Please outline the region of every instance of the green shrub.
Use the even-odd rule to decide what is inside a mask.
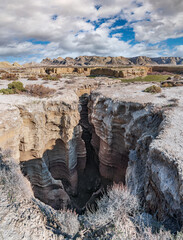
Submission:
[[[12,89],[0,89],[0,93],[7,94],[15,94],[15,91]]]
[[[24,91],[25,90],[23,86],[23,83],[19,81],[15,81],[9,84],[8,85],[8,89],[13,89],[21,91]]]
[[[135,82],[161,82],[167,80],[168,77],[170,77],[170,75],[148,75],[144,77],[137,77],[129,79],[121,79],[121,81],[126,83]]]
[[[9,84],[8,83],[8,88],[6,89],[2,89],[1,88],[0,93],[7,94],[13,94],[18,93],[18,94],[25,91],[25,89],[23,85],[20,81],[15,81],[13,82]]]
[[[144,90],[144,92],[151,93],[161,93],[161,88],[159,86],[153,85],[149,87]]]
[[[59,80],[61,76],[59,75],[47,75],[45,76],[41,79],[45,80],[58,81]]]

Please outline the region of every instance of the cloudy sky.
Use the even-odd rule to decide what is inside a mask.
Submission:
[[[130,57],[144,55],[151,57],[166,56],[176,56],[183,57],[183,0],[78,0],[0,0],[0,61],[8,61],[12,62],[17,61],[21,63],[26,62],[35,61],[39,62],[43,58],[48,57],[53,58],[70,56],[75,57],[83,55],[116,56]]]

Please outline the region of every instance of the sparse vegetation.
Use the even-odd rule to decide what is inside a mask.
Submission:
[[[13,81],[12,83],[8,84],[8,88],[6,89],[0,89],[0,93],[7,94],[17,94],[15,93],[19,94],[26,91],[25,90],[25,89],[23,85],[20,81]]]
[[[145,77],[138,77],[130,79],[121,79],[121,81],[126,83],[133,82],[159,82],[167,80],[168,77],[170,77],[170,75],[148,75]]]
[[[181,76],[177,74],[177,75],[174,76],[175,81],[176,80],[180,80],[181,78]]]
[[[83,228],[83,239],[89,239],[126,240],[130,240],[134,239],[139,240],[145,240],[174,239],[174,237],[169,231],[165,231],[160,223],[155,220],[152,216],[144,212],[144,209],[141,207],[137,198],[131,194],[127,188],[121,185],[115,185],[110,189],[108,190],[108,194],[103,196],[103,198],[97,202],[98,206],[98,210],[91,212],[88,210],[86,214],[80,217],[80,221]]]
[[[166,83],[162,83],[161,86],[162,87],[173,87],[173,84],[170,82],[164,82]]]
[[[35,81],[39,79],[35,76],[29,76],[28,79],[29,80]]]
[[[76,82],[74,79],[70,79],[72,80],[66,80],[65,83],[70,84],[72,84]]]
[[[151,93],[161,93],[161,88],[159,86],[153,85],[149,87],[144,90],[144,92]]]
[[[101,199],[97,201],[98,209],[95,211],[87,210],[86,214],[78,216],[75,212],[67,210],[56,211],[33,197],[28,181],[23,176],[20,170],[20,166],[11,159],[11,150],[3,151],[0,151],[0,179],[1,197],[3,202],[7,203],[8,211],[2,213],[6,216],[10,211],[14,218],[11,224],[11,228],[15,229],[24,224],[25,229],[29,229],[32,226],[37,226],[43,229],[48,229],[53,231],[52,236],[63,237],[63,239],[75,239],[126,240],[158,240],[162,239],[173,240],[178,240],[182,239],[183,233],[181,232],[177,233],[177,236],[172,235],[171,233],[163,228],[161,223],[156,221],[151,215],[144,212],[144,210],[139,201],[127,188],[122,185],[115,185],[111,188],[108,189],[108,193],[104,195]],[[33,235],[38,234],[37,229],[34,231],[32,230]],[[40,233],[43,236],[44,231]],[[16,215],[14,213],[16,208]],[[25,232],[19,232],[23,234]]]
[[[43,74],[39,74],[38,76],[39,78],[43,78],[47,75]]]
[[[96,78],[98,76],[90,75],[86,77],[92,78]]]
[[[2,73],[1,79],[4,80],[18,80],[18,76],[16,74],[4,73],[3,75]]]
[[[32,96],[45,97],[47,97],[53,94],[56,90],[54,89],[52,89],[48,87],[43,86],[43,85],[34,84],[32,85],[27,85],[26,88],[25,87],[27,93]]]
[[[8,84],[8,89],[14,89],[20,91],[20,92],[25,91],[25,89],[22,82],[18,81],[13,81],[13,82]]]
[[[46,80],[57,81],[62,77],[59,75],[46,75],[41,79]]]

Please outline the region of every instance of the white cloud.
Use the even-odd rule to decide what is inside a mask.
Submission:
[[[0,54],[1,58],[6,56],[23,57],[27,56],[40,58],[48,56],[50,57],[88,55],[108,55],[115,56],[122,55],[128,57],[140,55],[155,56],[162,54],[168,54],[168,52],[161,48],[158,43],[169,38],[183,37],[183,4],[182,0],[150,0],[139,0],[135,1],[131,0],[71,0],[38,0],[34,1],[26,0],[17,0],[14,2],[11,0],[0,1],[0,14],[1,18],[0,25]],[[126,26],[133,27],[136,39],[139,43],[132,46],[129,42],[122,41],[118,32],[110,38],[110,30],[120,30],[124,26],[117,26],[113,25],[120,17],[127,20]],[[30,43],[26,40],[35,39],[39,41],[49,41],[50,43],[46,45]],[[108,19],[96,29],[93,21],[99,22],[103,18]],[[181,47],[177,47],[172,54],[179,53],[183,55]],[[102,6],[97,11],[96,5]],[[149,47],[149,43],[156,45]],[[54,21],[51,17],[57,16]]]
[[[172,55],[175,56],[182,57],[183,55],[183,45],[178,45],[180,46],[176,46],[173,50]]]

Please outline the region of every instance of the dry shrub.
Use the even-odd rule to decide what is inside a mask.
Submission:
[[[46,75],[41,79],[45,80],[58,81],[60,79],[60,75]]]
[[[128,189],[122,185],[115,185],[110,189],[108,190],[108,194],[103,196],[102,199],[97,202],[98,208],[97,212],[87,210],[86,215],[80,217],[80,221],[84,227],[83,232],[83,239],[97,239],[130,240],[147,240],[174,239],[170,232],[161,229],[161,225],[150,215],[143,212],[143,208],[141,208],[138,200],[136,196],[132,195]],[[155,230],[153,230],[153,226]]]
[[[165,87],[173,87],[173,84],[169,82],[165,82],[167,83],[162,83],[162,85],[160,86]]]
[[[20,167],[17,162],[16,163],[12,157],[12,153],[11,149],[6,149],[4,150],[0,149],[0,188],[2,185],[7,192],[7,196],[9,204],[16,202],[16,201],[22,199],[24,195],[28,198],[32,197],[32,191],[29,183],[23,176],[20,171]],[[16,186],[15,188],[15,184],[16,182]]]
[[[70,84],[72,84],[76,82],[74,79],[70,79],[72,80],[66,80],[65,83]]]
[[[180,80],[181,78],[181,76],[177,74],[177,75],[174,76],[174,80]]]
[[[41,84],[48,84],[49,82],[50,81],[45,81]]]
[[[62,78],[62,75],[60,74],[56,74],[57,79],[58,78]]]
[[[28,80],[30,80],[35,81],[39,79],[35,76],[29,76]]]
[[[11,155],[11,150],[8,149],[3,151],[0,148],[0,191],[1,195],[0,206],[0,216],[1,222],[0,235],[0,239],[69,239],[77,239],[75,235],[79,232],[79,223],[77,214],[73,212],[64,210],[56,211],[47,205],[34,198],[30,183],[23,175],[20,169],[20,165],[14,161]]]
[[[90,222],[90,226],[96,228],[99,226],[103,226],[120,218],[125,214],[129,215],[135,215],[139,210],[139,204],[138,200],[135,196],[131,195],[127,188],[122,185],[113,185],[113,187],[112,188],[108,190],[108,194],[103,196],[102,199],[97,202],[98,209],[96,212],[92,212],[88,210],[86,214],[86,219],[89,224]]]
[[[45,74],[39,74],[38,77],[41,78],[45,77]]]
[[[0,70],[0,74],[4,73],[8,73],[4,70]]]
[[[34,84],[32,85],[27,85],[25,88],[27,93],[31,95],[32,96],[47,97],[51,96],[50,95],[54,94],[56,90],[54,89],[52,89],[48,87],[43,86],[43,85]]]
[[[2,73],[1,79],[4,80],[18,80],[18,76],[16,74],[4,73],[3,75]]]

